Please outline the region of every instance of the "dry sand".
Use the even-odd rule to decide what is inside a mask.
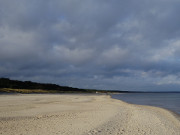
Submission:
[[[110,96],[104,95],[45,95],[35,94],[23,95],[0,95],[0,134],[7,135],[111,135],[109,134],[116,135],[180,135],[180,125],[179,116],[176,116],[171,112],[161,108],[144,106],[128,104],[124,102],[110,98]]]

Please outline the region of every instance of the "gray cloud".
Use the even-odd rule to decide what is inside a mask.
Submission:
[[[131,90],[141,90],[145,91],[152,90],[179,90],[180,86],[180,32],[180,23],[179,10],[180,2],[177,0],[156,0],[149,1],[139,0],[135,1],[131,0],[126,1],[110,0],[93,0],[89,1],[77,0],[64,0],[58,1],[42,0],[36,1],[18,0],[14,1],[8,0],[0,0],[0,77],[9,77],[13,79],[29,80],[41,82],[50,82],[70,86],[84,88],[110,89]]]

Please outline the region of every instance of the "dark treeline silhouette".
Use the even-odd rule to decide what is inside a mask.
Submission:
[[[51,90],[69,91],[75,91],[82,90],[84,89],[73,88],[69,87],[61,86],[54,84],[38,83],[29,81],[25,81],[11,80],[7,78],[0,78],[0,88],[5,88],[20,89],[36,89]]]
[[[119,91],[112,91],[100,90],[96,90],[82,89],[69,87],[56,85],[57,84],[42,83],[38,83],[29,81],[25,81],[11,80],[8,78],[0,78],[0,88],[4,88],[19,89],[29,89],[34,90],[38,89],[47,90],[50,92],[52,91],[61,92],[83,92],[92,93],[99,92],[103,93],[112,92],[121,92]],[[123,92],[127,92],[125,91],[120,91]]]

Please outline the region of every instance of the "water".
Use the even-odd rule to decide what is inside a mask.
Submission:
[[[117,99],[130,103],[134,104],[147,105],[159,107],[165,108],[175,112],[179,114],[180,114],[180,93],[128,93],[126,94],[115,94],[111,95],[113,99],[114,98]]]

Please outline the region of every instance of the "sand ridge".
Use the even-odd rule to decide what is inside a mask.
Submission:
[[[84,95],[76,94],[72,95],[68,94],[61,95],[41,94],[32,94],[24,95],[0,95],[0,134],[7,135],[64,135],[110,135],[108,134],[117,135],[161,135],[180,135],[180,121],[171,112],[161,108],[147,106],[135,105],[129,104],[122,101],[110,98],[110,96],[106,95]]]

